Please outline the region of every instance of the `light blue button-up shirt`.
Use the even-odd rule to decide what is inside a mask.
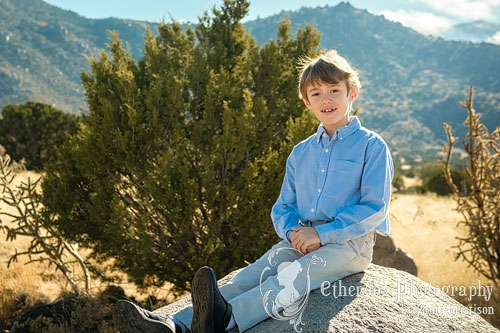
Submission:
[[[388,210],[390,201],[393,172],[393,164],[389,149],[383,139],[377,134],[361,126],[357,117],[353,117],[349,124],[338,129],[330,139],[321,123],[318,127],[317,132],[294,147],[286,163],[286,172],[279,197],[272,209],[271,215],[276,231],[280,237],[289,241],[288,235],[294,227],[300,227],[299,221],[327,221],[331,222],[316,226],[322,245],[329,243],[343,244],[348,240],[361,236],[373,230],[383,235],[388,235],[390,231]]]

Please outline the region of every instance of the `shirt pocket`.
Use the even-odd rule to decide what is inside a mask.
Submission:
[[[332,165],[328,173],[325,183],[324,195],[331,197],[341,198],[343,202],[347,201],[350,198],[360,189],[361,179],[363,167],[363,164],[346,160],[334,160]]]

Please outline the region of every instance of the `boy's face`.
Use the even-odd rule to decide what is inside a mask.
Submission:
[[[350,105],[357,98],[359,90],[357,86],[353,86],[348,95],[347,90],[346,82],[343,80],[336,84],[333,84],[322,82],[307,87],[307,99],[303,98],[303,100],[307,108],[311,110],[318,120],[322,122],[327,133],[331,138],[337,129],[348,124],[349,118]]]

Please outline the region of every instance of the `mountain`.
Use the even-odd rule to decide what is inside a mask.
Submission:
[[[500,34],[500,25],[490,22],[482,20],[476,21],[457,24],[446,30],[440,33],[440,36],[446,39],[453,40],[463,40],[470,41],[478,43],[480,42],[492,40],[496,34]],[[500,36],[498,39],[497,45],[500,41]]]
[[[137,58],[143,45],[144,25],[156,30],[156,25],[151,23],[117,19],[112,18],[95,20],[87,19],[71,11],[63,10],[38,0],[0,0],[0,108],[7,104],[33,100],[50,104],[70,112],[79,112],[87,109],[80,78],[80,72],[90,70],[89,61],[85,58],[91,53],[98,55],[108,41],[108,30],[119,31],[121,38],[129,42],[131,53]]]
[[[284,11],[276,15],[245,23],[260,45],[274,37],[278,23],[282,17],[288,17],[294,30],[308,22],[322,33],[321,45],[327,49],[336,49],[359,71],[363,87],[358,102],[361,107],[361,116],[365,125],[381,133],[393,150],[409,159],[415,159],[419,155],[425,159],[435,159],[436,152],[440,151],[446,138],[443,126],[444,121],[453,125],[453,135],[463,137],[467,129],[462,124],[467,115],[456,103],[464,100],[470,84],[475,87],[475,109],[483,115],[481,119],[491,130],[500,124],[500,46],[495,44],[451,41],[421,34],[398,23],[386,20],[383,16],[374,15],[365,10],[358,9],[345,2],[334,7],[302,8],[296,11]]]
[[[457,101],[465,99],[470,84],[475,86],[475,109],[483,115],[481,119],[491,130],[500,123],[500,46],[495,44],[451,41],[424,35],[384,18],[353,7],[348,3],[341,3],[333,7],[303,8],[247,22],[245,26],[261,45],[275,36],[280,19],[288,16],[294,31],[309,22],[322,33],[322,46],[327,49],[335,48],[359,71],[363,87],[357,103],[361,106],[360,114],[364,125],[382,134],[388,143],[394,155],[403,157],[407,160],[434,160],[446,137],[442,124],[444,120],[452,125],[454,135],[463,137],[466,129],[462,124],[466,117],[466,112],[457,106]],[[40,0],[0,0],[0,108],[7,104],[34,100],[51,104],[69,112],[79,112],[87,109],[79,74],[90,69],[85,55],[98,54],[109,40],[107,30],[118,30],[123,41],[127,41],[134,59],[140,58],[143,44],[144,26],[156,30],[152,23],[109,18],[97,20],[83,18],[75,13],[49,5]]]

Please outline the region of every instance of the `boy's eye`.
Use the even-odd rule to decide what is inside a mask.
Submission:
[[[319,96],[319,93],[317,92],[315,93],[313,93],[312,96]]]
[[[339,91],[338,89],[332,89],[331,92],[335,93]]]

